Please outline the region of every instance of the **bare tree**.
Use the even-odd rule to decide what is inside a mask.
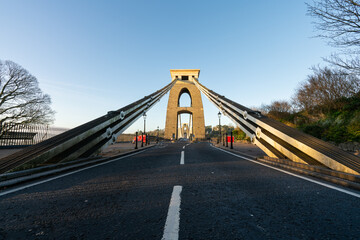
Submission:
[[[292,105],[287,101],[283,100],[276,100],[278,101],[274,101],[269,105],[264,105],[261,107],[263,112],[267,115],[275,119],[284,119],[288,118],[293,111]]]
[[[326,67],[324,68],[317,68],[313,68],[314,73],[308,76],[306,82],[305,80],[297,90],[293,99],[294,104],[299,110],[314,111],[315,109],[327,111],[332,108],[336,108],[336,100],[344,97],[350,97],[356,94],[360,89],[360,80],[356,76],[348,74],[344,71],[340,70],[332,70]]]
[[[276,112],[291,113],[292,109],[292,107],[290,103],[284,100],[276,100],[278,101],[273,101],[270,105],[266,106],[267,110],[267,112]]]
[[[359,1],[351,0],[316,0],[311,4],[307,4],[308,8],[308,14],[316,19],[315,24],[316,28],[321,32],[318,36],[328,40],[329,45],[340,48],[340,52],[331,56],[325,60],[337,66],[339,66],[356,74],[360,74],[360,60],[359,56],[360,52],[359,45],[360,47],[360,5]]]
[[[13,126],[21,124],[45,124],[53,122],[54,111],[50,107],[51,100],[49,95],[43,94],[40,88],[39,88],[37,79],[26,70],[16,63],[9,61],[0,61],[0,128],[1,126],[0,136],[6,131]]]

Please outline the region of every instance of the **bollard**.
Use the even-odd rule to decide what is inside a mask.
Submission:
[[[138,138],[138,132],[136,132],[135,145],[135,149],[138,149],[138,145],[137,147],[138,144],[138,140],[137,142]]]
[[[228,147],[228,133],[226,133],[226,138],[225,139],[226,143],[226,147]]]

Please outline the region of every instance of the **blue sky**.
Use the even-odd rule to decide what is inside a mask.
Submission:
[[[251,107],[269,103],[274,100],[290,99],[295,89],[311,72],[309,68],[315,65],[324,65],[322,58],[330,55],[334,50],[327,46],[323,40],[315,38],[311,17],[306,16],[306,7],[303,1],[276,0],[200,1],[143,0],[115,1],[92,1],[0,0],[0,59],[13,61],[21,65],[38,78],[41,89],[52,97],[52,108],[57,111],[55,125],[59,127],[74,127],[100,116],[111,110],[118,109],[162,87],[171,81],[169,69],[199,68],[201,71],[199,80],[206,86],[245,106]],[[148,114],[147,129],[164,128],[168,95],[166,95]],[[216,125],[218,110],[203,96],[206,125]],[[142,128],[142,118],[129,128],[128,133]],[[225,118],[223,123],[230,123]]]

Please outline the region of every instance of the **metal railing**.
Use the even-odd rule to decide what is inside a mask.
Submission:
[[[62,133],[68,130],[64,128],[59,128],[47,125],[33,124],[22,124],[4,123],[0,128],[0,147],[6,148],[9,147],[17,147],[33,145],[39,143],[52,137]]]

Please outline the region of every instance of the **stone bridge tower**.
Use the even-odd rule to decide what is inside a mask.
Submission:
[[[181,135],[181,125],[179,128],[180,121],[179,123],[180,115],[186,113],[190,114],[190,121],[187,138],[201,139],[205,139],[205,127],[203,107],[200,90],[196,86],[194,83],[198,79],[200,71],[199,69],[177,69],[175,70],[170,70],[172,81],[176,81],[170,92],[167,109],[166,121],[165,130],[165,138],[170,139],[178,139]],[[180,107],[180,96],[185,93],[190,95],[191,102],[190,107]]]

